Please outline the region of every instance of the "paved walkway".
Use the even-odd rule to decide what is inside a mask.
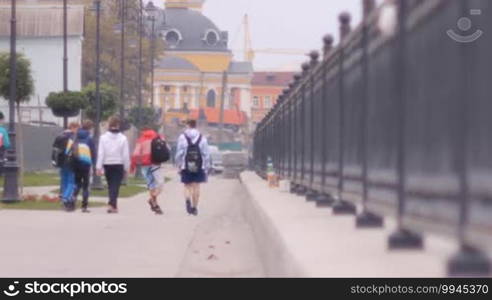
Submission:
[[[0,277],[206,277],[263,276],[263,270],[258,258],[256,248],[251,230],[240,215],[240,205],[235,196],[241,189],[239,182],[213,178],[208,185],[204,186],[199,217],[188,216],[184,210],[184,203],[181,186],[174,170],[166,170],[166,175],[174,178],[167,184],[161,200],[164,216],[156,216],[151,213],[146,202],[146,195],[141,195],[121,201],[119,215],[107,215],[104,208],[94,208],[90,214],[76,213],[0,210],[0,226],[2,245],[0,249]]]

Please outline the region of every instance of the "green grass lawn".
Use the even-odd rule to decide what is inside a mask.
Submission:
[[[131,185],[144,185],[146,184],[145,179],[141,178],[139,178],[131,177],[127,179],[128,184]]]
[[[139,194],[147,191],[147,188],[142,186],[137,185],[129,183],[127,186],[121,186],[119,196],[122,198],[127,198],[135,196]],[[92,196],[101,197],[108,197],[108,191],[106,188],[105,190],[99,191],[92,191],[91,194]]]
[[[50,186],[54,186],[59,185],[59,177],[57,173],[41,173],[34,172],[30,173],[24,173],[23,179],[23,183],[24,187],[31,187]],[[4,177],[0,178],[0,186],[3,187],[4,179],[2,178]]]
[[[53,202],[43,201],[24,201],[8,204],[0,203],[0,209],[23,210],[41,210],[45,211],[58,210],[62,209],[62,204],[58,202]],[[89,207],[102,207],[107,205],[105,203],[97,202],[89,202]],[[79,201],[77,205],[80,209],[81,202]]]
[[[34,187],[51,186],[55,186],[59,185],[60,178],[57,172],[50,173],[42,172],[32,172],[28,173],[24,173],[23,182],[24,187]],[[130,177],[128,180],[128,186],[137,185],[145,185],[145,181],[143,178],[139,178]],[[3,187],[4,180],[2,176],[0,179],[0,188]],[[165,183],[171,180],[170,178],[165,178]],[[135,189],[129,189],[128,193],[129,192],[133,192],[131,191]]]
[[[126,186],[121,186],[120,191],[119,197],[122,198],[127,198],[135,196],[139,194],[147,191],[146,187],[135,185],[128,185]],[[94,197],[108,197],[108,191],[109,190],[106,189],[99,191],[94,190],[89,194]],[[54,190],[50,192],[56,194],[58,194],[59,193],[59,189]]]

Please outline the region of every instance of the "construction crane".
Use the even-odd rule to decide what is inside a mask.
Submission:
[[[300,49],[277,49],[273,48],[259,49],[253,49],[251,35],[249,19],[248,13],[244,17],[243,25],[244,27],[244,60],[252,63],[254,60],[257,53],[268,54],[281,55],[285,55],[304,56],[308,55],[309,51]]]

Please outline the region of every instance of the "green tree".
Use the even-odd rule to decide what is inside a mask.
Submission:
[[[31,64],[29,60],[22,54],[16,54],[17,60],[17,78],[16,82],[17,90],[17,98],[13,100],[15,100],[18,108],[21,102],[29,101],[34,92],[34,81],[31,72]],[[0,96],[7,100],[11,99],[10,98],[10,53],[0,53]]]
[[[133,107],[129,113],[129,120],[131,124],[140,130],[144,128],[151,128],[157,130],[160,128],[158,114],[156,110],[150,107],[142,107],[141,110],[137,107]],[[139,110],[140,112],[140,122],[139,119]]]
[[[16,102],[17,114],[17,119],[19,124],[22,124],[20,106],[22,102],[29,101],[34,92],[34,81],[32,75],[30,61],[22,54],[16,53],[16,59],[17,63],[16,68],[16,99],[12,99]],[[10,53],[0,53],[0,96],[7,100],[10,100],[10,80],[11,76],[10,63]],[[20,160],[19,184],[22,195],[23,187],[23,176],[20,176],[23,172],[24,168],[23,150],[23,146],[21,142],[23,137],[22,126],[19,126],[17,138],[17,142]]]
[[[116,88],[107,84],[101,84],[100,88],[101,106],[101,121],[105,121],[117,111],[118,103],[118,94]],[[86,117],[91,120],[95,121],[96,117],[96,88],[95,83],[91,83],[83,88],[82,92],[88,100],[89,104],[84,112]]]
[[[101,81],[118,88],[118,95],[121,82],[121,76],[120,72],[121,64],[121,53],[120,34],[115,33],[115,29],[120,23],[120,0],[105,0],[103,3],[103,10],[101,20]],[[126,31],[125,57],[123,61],[125,65],[124,85],[125,89],[125,103],[128,108],[137,103],[139,93],[138,78],[139,63],[138,62],[138,10],[139,0],[127,0]],[[96,21],[95,14],[87,14],[85,21],[85,34],[83,46],[83,61],[82,80],[84,86],[95,81],[95,73],[96,57],[95,53]],[[143,66],[142,72],[143,94],[144,99],[149,97],[151,85],[148,79],[150,76],[151,66],[150,57],[151,53],[150,49],[151,43],[148,29],[144,29],[143,44],[142,50]],[[162,56],[164,47],[163,40],[158,38],[156,40],[156,57]],[[88,6],[92,5],[92,0],[85,0]]]
[[[54,112],[58,112],[58,114],[62,113],[71,112],[78,112],[82,109],[86,108],[88,104],[87,99],[83,93],[75,91],[69,91],[65,92],[53,92],[49,94],[45,101],[46,105],[51,108]]]

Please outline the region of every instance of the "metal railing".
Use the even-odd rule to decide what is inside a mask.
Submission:
[[[364,16],[362,24],[350,31],[350,15],[340,15],[341,43],[333,48],[333,37],[324,37],[324,52],[321,61],[317,52],[311,53],[311,61],[302,65],[302,71],[278,99],[277,103],[258,126],[255,134],[253,156],[255,168],[260,176],[265,176],[268,158],[272,159],[276,172],[282,177],[291,181],[291,191],[316,202],[321,206],[332,206],[335,214],[357,213],[356,204],[362,208],[356,219],[358,227],[375,227],[384,225],[381,216],[396,216],[398,223],[398,230],[389,237],[389,249],[423,248],[422,233],[432,232],[454,236],[462,249],[449,261],[448,270],[451,275],[490,274],[490,266],[487,255],[492,247],[492,77],[492,8],[488,0],[405,0],[389,1],[375,9],[373,0],[363,0]],[[394,27],[383,19],[393,11],[396,15]],[[466,36],[467,42],[452,33],[463,35],[475,31],[475,35]]]

